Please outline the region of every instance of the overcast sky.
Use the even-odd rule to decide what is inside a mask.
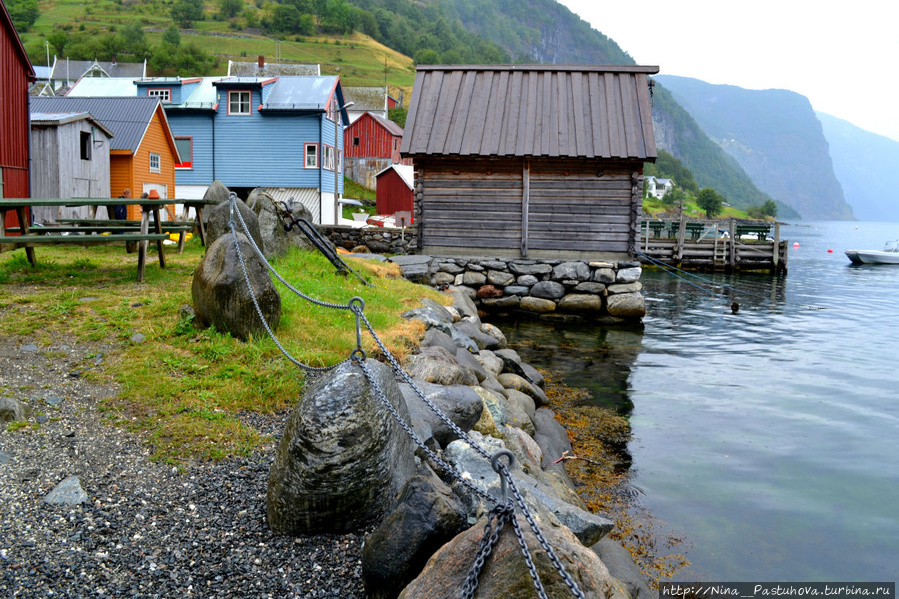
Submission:
[[[787,89],[806,96],[815,110],[843,119],[859,127],[899,141],[899,74],[895,71],[899,60],[899,4],[894,0],[850,0],[842,2],[795,0],[759,0],[739,2],[724,0],[645,0],[638,2],[599,0],[558,0],[612,40],[641,65],[658,65],[661,73],[695,78],[714,84],[727,84],[749,89]]]

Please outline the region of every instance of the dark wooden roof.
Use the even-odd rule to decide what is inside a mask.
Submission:
[[[418,66],[401,151],[405,156],[527,156],[654,160],[657,154],[651,115],[648,75],[658,73],[658,67],[644,66],[473,65],[469,66]]]

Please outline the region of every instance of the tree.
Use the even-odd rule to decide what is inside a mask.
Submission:
[[[61,57],[66,56],[65,49],[69,41],[69,36],[67,32],[63,31],[55,31],[47,36],[47,41],[54,51],[56,55]]]
[[[697,196],[697,203],[699,207],[705,211],[707,219],[717,215],[722,211],[723,205],[723,199],[714,188],[706,187],[700,190]]]
[[[9,0],[5,4],[15,27],[19,33],[23,33],[29,29],[36,21],[40,14],[37,2],[37,0]]]
[[[763,213],[768,216],[775,217],[777,216],[777,210],[778,212],[776,201],[769,199],[764,202],[762,209]]]
[[[229,19],[238,15],[243,9],[243,0],[219,0],[218,4],[219,6],[219,14],[225,19]]]
[[[176,26],[172,25],[167,28],[162,37],[162,41],[167,43],[174,47],[180,46],[181,42],[180,32]]]
[[[182,28],[191,28],[196,21],[202,20],[204,16],[203,5],[203,0],[179,0],[171,7],[171,15],[173,20]]]

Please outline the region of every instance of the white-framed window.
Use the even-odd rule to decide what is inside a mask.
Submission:
[[[161,158],[160,154],[150,152],[149,155],[149,169],[151,173],[161,173]]]
[[[188,169],[192,168],[192,137],[175,137],[174,139],[181,161],[181,162],[175,164],[175,168],[184,169]]]
[[[147,97],[154,97],[159,99],[163,103],[171,103],[171,93],[170,89],[166,88],[160,88],[156,89],[147,89]]]
[[[313,143],[304,145],[304,168],[318,168],[318,145]]]
[[[323,145],[323,168],[327,170],[334,170],[334,148],[331,146]]]
[[[228,115],[249,115],[252,113],[251,102],[252,94],[250,91],[242,90],[228,91]]]

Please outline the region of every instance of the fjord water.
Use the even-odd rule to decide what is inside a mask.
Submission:
[[[844,249],[881,249],[885,241],[899,237],[899,224],[843,222],[786,225],[780,234],[800,247],[790,249],[788,276],[781,278],[758,275],[701,275],[714,283],[645,270],[643,277],[648,312],[641,330],[519,322],[502,324],[512,346],[530,363],[563,372],[568,385],[589,388],[595,401],[629,413],[634,436],[629,448],[633,484],[641,490],[640,500],[673,536],[686,538],[686,544],[671,551],[685,552],[692,565],[673,576],[677,581],[899,581],[899,282],[899,266],[851,266]],[[736,315],[729,308],[734,300],[741,305]]]

